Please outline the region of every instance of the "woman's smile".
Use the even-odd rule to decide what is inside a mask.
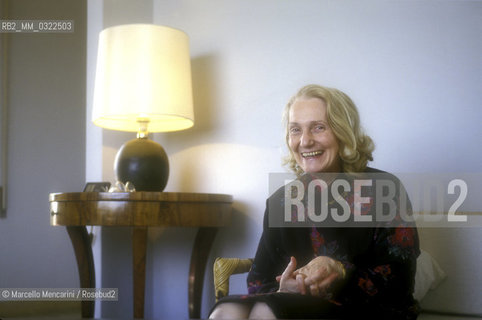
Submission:
[[[300,154],[305,158],[312,157],[316,157],[322,155],[323,151],[319,150],[320,151],[303,152]]]

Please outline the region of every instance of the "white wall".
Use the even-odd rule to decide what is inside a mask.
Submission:
[[[363,124],[376,143],[374,167],[394,172],[482,172],[480,141],[481,98],[480,25],[481,2],[457,1],[237,1],[153,0],[152,23],[180,28],[190,36],[196,123],[193,128],[182,132],[155,135],[155,139],[163,145],[170,157],[171,175],[166,191],[230,193],[235,198],[233,225],[219,232],[212,252],[210,264],[215,256],[250,257],[254,255],[260,234],[265,201],[268,196],[268,173],[281,171],[280,158],[284,151],[280,121],[281,110],[291,95],[304,84],[316,83],[339,88],[351,96],[359,108]],[[154,229],[149,232],[147,276],[146,317],[164,319],[187,318],[187,279],[190,250],[195,233],[193,229]],[[102,266],[108,266],[110,275],[102,285],[115,284],[123,290],[122,294],[131,295],[131,278],[121,265],[130,265],[127,231],[120,231],[109,238],[103,235],[103,253],[108,247],[110,252],[102,255]],[[111,141],[105,142],[102,164],[105,178],[110,175],[114,151],[127,139],[126,135],[109,133]],[[206,316],[213,303],[212,277],[209,266],[207,270],[202,315]],[[104,318],[132,313],[131,303],[111,304],[105,309]],[[145,9],[120,4],[116,8],[126,15],[112,22],[120,24],[130,22],[130,13]],[[245,277],[236,277],[232,282],[233,292],[245,292]],[[114,12],[104,6],[104,19]],[[482,259],[479,251],[473,258],[476,263]],[[119,255],[110,251],[123,251]]]
[[[65,228],[50,226],[49,193],[54,192],[82,191],[85,181],[85,121],[85,117],[86,5],[85,1],[37,0],[9,1],[7,16],[11,19],[63,19],[74,20],[76,32],[64,34],[26,33],[9,34],[7,55],[8,77],[8,193],[7,213],[0,220],[0,288],[25,288],[66,288],[78,286],[79,281],[74,253]]]

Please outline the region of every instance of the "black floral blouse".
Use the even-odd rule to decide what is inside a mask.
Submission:
[[[248,295],[227,297],[224,301],[245,301],[249,303],[256,301],[262,301],[268,304],[278,318],[343,318],[356,319],[360,318],[393,319],[416,319],[418,312],[418,305],[412,297],[416,267],[416,259],[419,254],[419,243],[417,231],[414,223],[401,218],[411,215],[412,210],[408,197],[404,197],[405,205],[400,205],[400,192],[405,190],[397,178],[392,175],[388,175],[397,187],[393,203],[396,203],[395,217],[389,221],[377,222],[365,227],[346,227],[342,225],[325,227],[323,223],[306,224],[301,227],[271,227],[269,219],[273,214],[282,215],[285,208],[285,191],[282,187],[268,199],[264,220],[263,231],[251,271],[248,275]],[[346,269],[346,277],[334,285],[323,298],[297,294],[275,292],[280,288],[275,276],[281,275],[293,255],[296,259],[300,268],[316,257],[321,255],[330,257],[341,262]],[[364,196],[370,199],[361,205],[360,211],[362,215],[374,213],[378,210],[388,210],[388,205],[377,207],[375,196],[376,182],[370,187],[365,189]],[[354,215],[354,192],[346,192],[341,195],[350,206],[351,214]],[[329,209],[339,206],[339,203],[330,198]],[[303,183],[309,182],[311,177],[303,176]],[[382,172],[367,167],[367,172]],[[296,207],[293,208],[292,216],[297,217]]]

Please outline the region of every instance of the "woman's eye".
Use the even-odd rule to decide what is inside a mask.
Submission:
[[[315,131],[323,131],[325,128],[325,126],[321,125],[317,125],[314,127]]]
[[[292,129],[291,127],[289,131],[290,133],[291,134],[296,134],[300,132],[300,129],[296,127],[292,127]]]

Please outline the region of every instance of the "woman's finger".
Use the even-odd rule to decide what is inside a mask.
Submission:
[[[318,283],[318,288],[322,290],[322,291],[326,291],[330,286],[338,277],[339,276],[338,273],[334,272]]]
[[[305,285],[307,286],[311,286],[311,285],[319,282],[322,281],[329,275],[326,268],[322,267],[322,268],[311,274],[305,278]]]
[[[310,286],[310,292],[312,296],[319,296],[320,294],[320,290],[317,284],[315,283]]]
[[[306,288],[304,282],[304,276],[302,274],[298,274],[296,277],[296,279],[298,287],[299,292],[303,295],[306,295]]]
[[[306,266],[303,266],[303,267],[296,269],[293,273],[294,277],[295,276],[299,274],[305,274],[306,276]]]
[[[295,258],[293,257],[291,257],[289,262],[286,268],[283,272],[280,279],[284,277],[291,277],[291,276],[296,269],[296,265],[297,263]]]

